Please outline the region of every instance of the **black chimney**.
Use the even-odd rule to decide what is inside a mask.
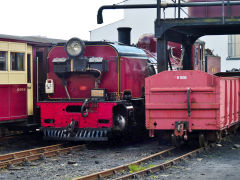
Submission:
[[[131,32],[132,28],[128,27],[119,27],[118,29],[117,27],[118,33],[118,42],[128,45],[130,45],[131,41]]]

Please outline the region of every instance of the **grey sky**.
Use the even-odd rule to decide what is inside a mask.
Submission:
[[[22,36],[27,35],[37,35],[46,36],[52,38],[59,38],[68,39],[74,36],[84,39],[89,40],[89,31],[101,26],[97,24],[97,20],[96,16],[98,8],[103,5],[113,4],[118,3],[123,1],[121,0],[1,0],[0,4],[1,6],[0,16],[1,18],[1,23],[0,34],[18,35]],[[119,10],[109,10],[104,12],[104,24],[110,23],[120,19],[123,17],[123,11]]]

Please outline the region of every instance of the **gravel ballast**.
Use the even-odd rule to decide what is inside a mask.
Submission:
[[[170,147],[170,146],[159,145],[157,141],[149,140],[145,140],[145,141],[128,145],[117,145],[113,146],[107,143],[95,143],[89,146],[85,149],[83,151],[75,152],[57,157],[48,158],[44,160],[24,164],[16,167],[12,167],[9,169],[4,169],[0,171],[0,179],[66,179],[66,180],[111,168],[137,160],[154,153],[159,152]],[[230,137],[226,140],[210,150],[179,164],[174,165],[173,167],[164,171],[153,174],[147,177],[142,177],[142,179],[223,179],[239,179],[240,175],[240,148],[237,146],[240,145],[240,133],[239,135]]]

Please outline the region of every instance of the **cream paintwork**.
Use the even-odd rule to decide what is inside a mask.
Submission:
[[[27,55],[28,54],[30,54],[30,58],[31,68],[30,67],[31,73],[31,83],[27,83],[28,95],[27,93],[28,101],[28,115],[33,115],[33,71],[32,67],[33,67],[32,55],[32,51],[28,51]]]
[[[9,80],[9,76],[7,72],[4,72],[4,74],[1,70],[0,72],[0,85],[3,84],[8,84]]]
[[[8,53],[8,70],[6,71],[0,71],[0,85],[3,84],[9,84],[7,85],[14,84],[27,84],[28,89],[27,91],[28,115],[33,115],[33,83],[32,58],[32,46],[28,45],[25,43],[14,42],[0,41],[0,51],[7,51]],[[24,61],[24,71],[11,71],[10,68],[10,52],[15,52],[24,53],[25,57]],[[31,83],[27,83],[27,54],[30,54],[31,70]]]
[[[26,43],[21,43],[9,42],[9,49],[10,51],[19,52],[25,52],[27,50],[27,46]]]
[[[6,51],[10,50],[9,49],[9,43],[7,42],[0,41],[0,49]]]

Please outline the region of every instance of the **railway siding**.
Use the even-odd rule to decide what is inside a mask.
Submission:
[[[108,179],[124,180],[138,178],[141,176],[147,175],[160,171],[167,169],[179,162],[187,159],[194,156],[198,153],[200,153],[207,149],[209,149],[209,147],[213,147],[213,143],[208,147],[204,148],[200,148],[193,150],[187,150],[187,153],[183,151],[183,152],[178,153],[179,149],[174,148],[170,148],[146,157],[136,161],[107,170],[95,173],[85,176],[73,179],[76,180],[96,180],[105,178]],[[142,170],[136,166],[136,172],[132,172],[134,171],[133,167],[135,166],[133,165],[144,165],[138,167],[142,167]]]
[[[47,147],[36,148],[28,150],[18,152],[2,155],[0,157],[0,168],[5,168],[9,166],[16,165],[18,165],[24,162],[29,162],[50,157],[55,156],[62,154],[68,153],[68,152],[80,150],[84,148],[85,147],[84,145],[80,145],[68,147],[63,148],[62,144],[55,144],[57,145],[45,146]]]
[[[112,146],[101,143],[96,143],[92,146],[87,146],[87,148],[82,151],[78,151],[76,152],[53,157],[36,163],[31,163],[32,165],[23,164],[15,168],[4,169],[0,170],[0,179],[18,179],[16,178],[33,180],[38,179],[49,179],[51,180],[70,179],[78,177],[82,177],[95,172],[103,171],[135,161],[169,148],[169,146],[160,145],[155,141],[145,141],[138,143],[134,143],[130,145],[118,145]],[[226,139],[215,147],[201,153],[197,154],[191,158],[186,158],[186,161],[181,161],[172,165],[171,168],[165,168],[165,170],[153,173],[154,171],[148,175],[144,176],[144,179],[150,180],[157,179],[200,179],[214,178],[218,177],[219,180],[232,179],[236,179],[240,176],[239,165],[238,167],[239,162],[240,152],[238,148],[233,146],[236,144],[240,144],[240,134]],[[156,168],[157,162],[169,162],[169,160],[173,159],[179,155],[174,152],[169,155],[173,158],[165,158],[167,154],[161,158],[154,158],[147,163],[146,162],[135,166],[147,168],[151,165]],[[134,165],[130,170],[126,170],[126,173],[130,171],[134,172]],[[126,175],[123,170],[119,174]],[[221,176],[219,176],[219,172],[221,172]]]

